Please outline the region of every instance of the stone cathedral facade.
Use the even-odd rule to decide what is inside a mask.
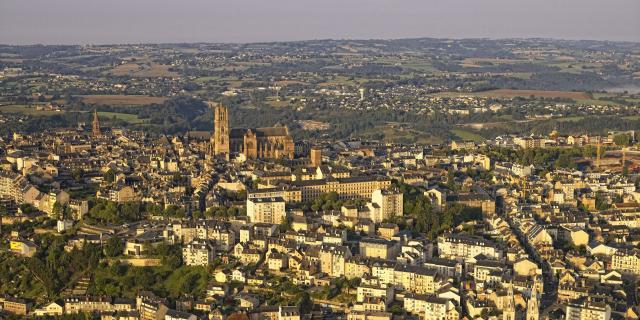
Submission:
[[[213,156],[222,156],[228,158],[233,154],[242,154],[248,159],[275,159],[282,158],[293,159],[294,155],[294,142],[286,126],[279,126],[259,128],[229,128],[229,115],[228,108],[218,103],[207,102],[213,110],[214,118],[214,130],[210,142]]]

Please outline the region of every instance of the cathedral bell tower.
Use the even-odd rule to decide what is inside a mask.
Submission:
[[[223,156],[228,159],[230,151],[229,134],[229,126],[228,109],[221,104],[216,103],[208,102],[209,107],[213,108],[214,120],[214,129],[212,137],[210,141],[211,145],[211,149],[214,156]]]

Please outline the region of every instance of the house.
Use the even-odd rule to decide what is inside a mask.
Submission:
[[[276,320],[300,320],[300,312],[298,307],[294,306],[280,306],[278,312],[278,319]]]
[[[259,299],[255,296],[251,294],[243,294],[236,295],[235,300],[239,301],[239,306],[244,309],[247,310],[252,310],[257,307],[258,307],[260,303]]]
[[[272,252],[268,257],[267,261],[269,270],[280,271],[284,270],[288,268],[288,257],[286,254],[282,254],[277,252]]]
[[[61,316],[64,312],[64,304],[53,301],[46,304],[38,308],[33,311],[33,314],[38,317],[51,316],[55,317],[56,316]]]
[[[180,311],[169,309],[165,314],[164,320],[198,320],[197,316],[194,315],[187,312]]]
[[[209,297],[224,296],[226,295],[228,291],[228,287],[226,284],[213,282],[208,285],[207,290],[207,296]]]
[[[351,312],[347,314],[347,320],[392,320],[393,314],[388,312],[372,311],[361,311],[351,310]]]
[[[11,252],[27,257],[32,257],[36,252],[38,248],[38,246],[34,243],[30,241],[17,239],[13,239],[15,240],[10,240],[10,248]]]
[[[588,251],[591,255],[598,256],[612,256],[616,253],[617,249],[617,248],[607,245],[597,241],[591,241],[587,246],[587,253]]]

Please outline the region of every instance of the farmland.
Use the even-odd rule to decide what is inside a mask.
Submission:
[[[136,95],[89,95],[85,96],[82,96],[82,101],[89,104],[94,104],[117,105],[121,106],[130,105],[141,105],[156,104],[160,104],[167,100],[167,98],[161,97],[155,97]]]

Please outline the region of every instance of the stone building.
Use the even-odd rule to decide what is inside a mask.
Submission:
[[[294,142],[286,126],[280,126],[257,128],[229,128],[229,115],[228,108],[223,105],[209,102],[209,106],[213,109],[214,117],[214,130],[213,135],[210,141],[211,153],[216,156],[224,156],[228,158],[231,154],[242,154],[248,159],[273,159],[284,158],[293,159],[294,155]]]

